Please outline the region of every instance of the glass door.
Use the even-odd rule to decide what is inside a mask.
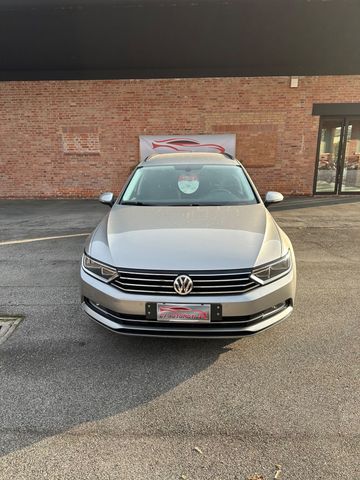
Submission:
[[[319,194],[343,194],[360,193],[360,117],[323,117],[320,121],[316,174],[314,193]]]
[[[346,121],[345,128],[345,136],[346,140],[344,143],[342,165],[342,170],[340,178],[340,192],[345,194],[360,192],[360,118],[353,118],[349,117]]]
[[[341,169],[342,146],[345,128],[345,118],[323,118],[320,122],[320,126],[318,150],[317,169],[315,187],[315,193],[324,193],[329,194],[334,193],[338,193],[339,177]]]

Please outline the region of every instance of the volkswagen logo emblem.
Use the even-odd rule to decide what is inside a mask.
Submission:
[[[186,295],[190,293],[192,291],[193,287],[193,282],[192,280],[189,276],[185,275],[179,275],[175,280],[173,285],[174,287],[175,292],[179,294],[180,295]]]

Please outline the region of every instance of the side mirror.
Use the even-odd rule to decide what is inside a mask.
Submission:
[[[266,207],[270,204],[275,203],[281,202],[284,198],[282,194],[278,192],[273,191],[269,191],[268,193],[267,191],[265,198],[264,203]]]
[[[109,206],[112,207],[115,202],[115,197],[113,193],[111,192],[104,192],[99,196],[99,200],[101,203]]]

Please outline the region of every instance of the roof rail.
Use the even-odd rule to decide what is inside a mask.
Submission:
[[[150,158],[154,156],[161,155],[161,153],[151,153],[141,161],[145,162],[150,159]],[[234,156],[226,152],[223,152],[222,155],[223,155],[230,159],[234,160]],[[201,153],[218,153],[216,152],[198,152]],[[176,153],[184,153],[180,151]],[[173,153],[171,152],[165,152],[168,153]],[[190,152],[185,152],[188,153],[192,153]]]
[[[159,155],[159,153],[152,153],[150,154],[141,161],[145,162],[152,157],[155,156]]]

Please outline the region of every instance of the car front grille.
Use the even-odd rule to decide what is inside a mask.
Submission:
[[[173,285],[176,278],[180,275],[187,275],[193,280],[193,288],[189,295],[224,295],[239,294],[247,292],[259,286],[259,284],[250,278],[251,270],[202,271],[173,272],[171,271],[151,271],[129,270],[118,270],[119,276],[112,280],[111,284],[115,287],[125,292],[133,294],[160,294],[181,296],[176,293]]]

